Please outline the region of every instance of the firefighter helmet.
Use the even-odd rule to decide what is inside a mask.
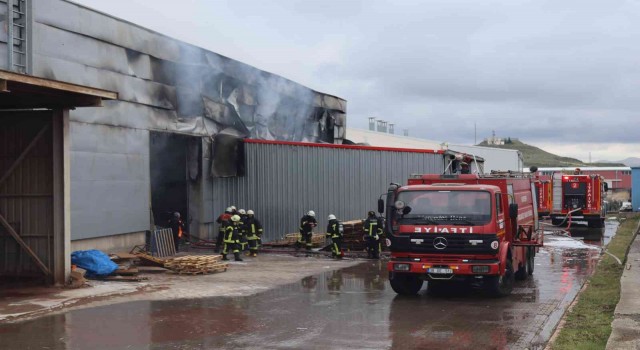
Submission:
[[[235,222],[239,222],[241,218],[240,217],[239,215],[235,215],[231,216],[231,221]]]
[[[242,209],[238,210],[239,215],[240,214],[244,214],[242,215],[246,214],[245,210],[243,209]]]
[[[315,212],[313,210],[309,210],[307,213],[308,216],[315,217]]]
[[[231,213],[232,212],[232,208],[231,207],[227,207],[225,210],[226,213]]]
[[[369,217],[376,216],[376,213],[373,211],[369,211],[368,214]]]
[[[253,210],[249,210],[245,213],[248,215],[254,215],[254,211]]]
[[[231,207],[230,205],[230,207],[232,211],[237,210],[237,208],[236,207],[232,205]]]
[[[174,217],[179,218],[180,218],[180,213],[179,212],[175,212],[173,213]]]
[[[336,220],[336,216],[334,214],[330,214],[328,217],[328,220]]]

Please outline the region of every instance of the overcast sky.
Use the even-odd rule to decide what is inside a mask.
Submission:
[[[348,100],[348,127],[368,128],[368,116],[395,122],[397,135],[408,128],[410,136],[452,143],[473,144],[476,124],[478,143],[495,129],[496,136],[513,137],[555,153],[588,161],[590,151],[593,160],[618,160],[633,156],[640,157],[640,1],[568,0],[531,1],[453,0],[427,1],[339,0],[234,0],[224,1],[202,0],[75,0],[78,2],[151,29],[283,76],[319,91],[339,96]]]

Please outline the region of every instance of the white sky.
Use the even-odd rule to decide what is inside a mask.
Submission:
[[[212,0],[75,0],[80,3],[285,77],[317,90],[348,99],[348,126],[366,128],[370,116],[396,123],[396,133],[409,128],[410,136],[464,144],[473,144],[475,124],[479,141],[495,132],[497,136],[513,137],[551,152],[588,161],[590,151],[592,160],[619,160],[640,155],[640,1],[552,0],[521,1],[467,0],[394,1],[388,0],[279,0],[275,1],[245,0],[216,1]]]

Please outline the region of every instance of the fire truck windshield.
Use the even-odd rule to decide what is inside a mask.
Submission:
[[[410,212],[404,215],[401,213],[396,213],[395,218],[402,224],[415,224],[419,223],[428,224],[484,224],[491,220],[491,196],[489,192],[481,191],[422,191],[403,191],[398,194],[397,200],[402,201],[411,208]]]

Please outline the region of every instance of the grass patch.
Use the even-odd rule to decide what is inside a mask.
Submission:
[[[629,217],[620,224],[616,234],[608,245],[608,251],[624,262],[622,267],[611,257],[605,254],[598,264],[594,275],[589,279],[587,288],[579,295],[578,301],[567,315],[565,325],[551,346],[553,350],[596,349],[605,349],[610,334],[614,311],[619,300],[620,294],[620,279],[623,271],[627,253],[640,219],[640,214]]]

